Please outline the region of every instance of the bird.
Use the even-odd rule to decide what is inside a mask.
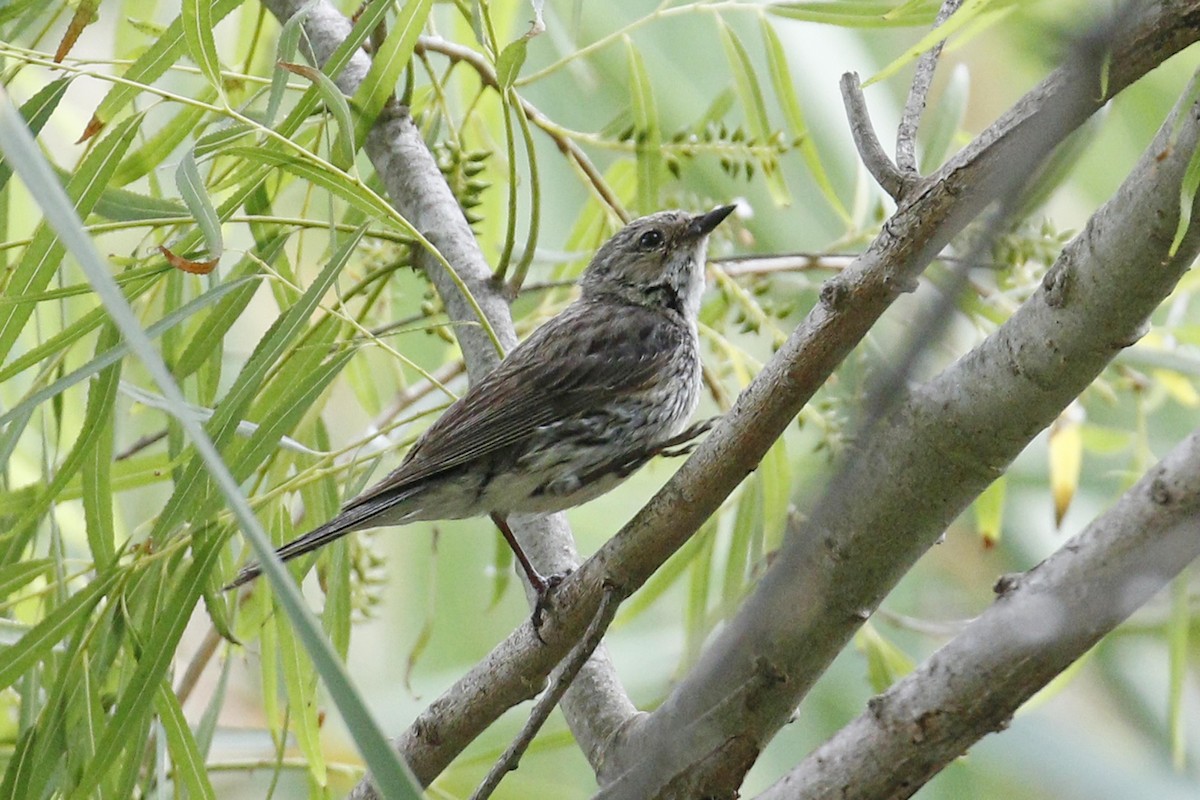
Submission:
[[[278,548],[275,556],[287,562],[354,531],[424,521],[490,516],[506,539],[541,604],[562,576],[544,576],[532,565],[506,522],[511,513],[555,513],[594,499],[616,486],[656,455],[680,455],[710,425],[707,421],[684,429],[698,404],[701,382],[698,324],[709,235],[736,207],[729,204],[698,215],[679,210],[662,211],[630,221],[599,248],[579,279],[579,298],[541,326],[457,400],[420,437],[394,471],[346,503],[334,518]],[[258,577],[262,566],[251,562],[224,589],[234,589]]]

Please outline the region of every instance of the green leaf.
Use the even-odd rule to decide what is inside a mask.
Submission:
[[[500,90],[504,91],[511,87],[518,76],[526,58],[528,40],[524,36],[509,43],[502,51],[496,63],[496,74]]]
[[[106,125],[142,91],[141,86],[151,84],[177,62],[184,50],[184,23],[177,17],[167,28],[161,36],[153,41],[151,45],[122,75],[123,82],[114,84],[95,111],[85,136],[93,134]],[[211,8],[209,20],[213,26],[235,9],[243,4],[243,0],[216,0],[208,4]],[[200,3],[204,0],[189,0],[193,3]]]
[[[345,670],[321,634],[302,597],[273,553],[273,548],[239,486],[204,430],[181,410],[176,413],[179,425],[192,441],[262,563],[265,574],[287,612],[375,778],[385,800],[419,798],[420,792],[415,778],[400,761],[351,684]],[[84,229],[79,218],[22,120],[0,91],[0,150],[9,159],[47,218],[94,285],[114,322],[169,401],[183,405],[182,393],[136,319]],[[146,700],[125,692],[96,748],[95,768],[83,773],[80,785],[92,790],[122,747],[139,744],[138,727],[144,730]],[[186,607],[181,615],[185,624],[198,592],[213,568],[222,543],[218,537],[193,542],[194,569],[189,569],[170,600]],[[140,660],[131,678],[133,689],[145,691],[146,679],[158,680],[169,661],[178,637],[158,636],[156,644],[166,644],[165,657]],[[175,624],[176,616],[159,617],[155,628]],[[138,776],[136,759],[125,775],[131,782]]]
[[[729,64],[734,77],[735,87],[753,136],[758,144],[767,144],[772,140],[772,134],[763,94],[748,54],[740,40],[730,26],[721,19],[719,30]],[[768,190],[777,205],[785,206],[791,204],[791,199],[778,164],[774,160],[761,163]]]
[[[357,144],[364,141],[368,132],[394,91],[401,73],[411,58],[419,35],[429,15],[433,0],[410,0],[401,6],[383,43],[373,57],[370,69],[355,93],[351,102],[360,115],[355,139]]]
[[[637,206],[642,213],[650,213],[657,209],[661,177],[663,169],[661,130],[651,82],[640,52],[634,47],[632,40],[626,37],[625,41],[627,50],[630,79],[630,96],[634,121],[637,132],[636,150],[637,172]]]
[[[20,107],[20,112],[31,132],[37,134],[43,127],[53,112],[57,107],[70,83],[70,78],[61,78],[47,84]],[[0,190],[4,189],[12,173],[12,169],[0,158]]]
[[[32,665],[48,656],[52,648],[64,638],[70,628],[88,615],[91,610],[114,585],[119,574],[115,569],[98,577],[63,603],[48,613],[15,644],[2,650],[3,657],[0,661],[0,688],[8,688]]]
[[[331,112],[337,124],[337,128],[331,148],[330,162],[340,170],[348,170],[354,161],[355,148],[353,139],[355,130],[347,98],[330,78],[322,72],[306,65],[281,62],[278,66],[282,69],[305,78],[313,83],[317,88],[326,108]]]
[[[840,199],[821,161],[818,149],[809,132],[794,84],[782,44],[772,25],[765,17],[760,17],[760,27],[768,60],[768,65],[772,83],[792,139],[798,141],[801,154],[820,191],[837,214],[847,225],[852,224],[852,217]]]
[[[219,59],[213,34],[215,23],[214,17],[213,0],[183,0],[181,7],[181,17],[183,37],[189,56],[198,67],[209,83],[218,93],[223,95],[224,89]]]
[[[866,622],[855,635],[855,645],[867,658],[868,676],[872,690],[878,693],[884,691],[914,668],[913,660],[909,656],[880,634],[872,623]]]
[[[47,573],[54,562],[52,558],[26,560],[11,564],[0,566],[0,601],[5,600],[16,590]]]
[[[881,70],[861,84],[864,88],[874,83],[887,79],[906,66],[915,62],[925,52],[959,31],[965,32],[959,41],[965,40],[986,28],[997,23],[1014,10],[1021,0],[965,0],[961,7],[940,25],[928,32],[915,44]]]
[[[977,497],[972,506],[975,518],[976,529],[986,546],[992,546],[999,541],[1003,528],[1003,516],[1007,477],[1002,475],[990,485]]]
[[[174,777],[177,783],[186,789],[188,800],[215,800],[216,794],[208,778],[203,757],[187,722],[177,697],[164,680],[159,682],[155,705],[159,720],[162,725],[174,769]]]
[[[224,247],[220,221],[205,189],[203,181],[200,175],[193,151],[189,149],[180,161],[176,171],[176,184],[182,198],[202,233],[206,246],[208,259],[218,261],[223,253]]]
[[[39,405],[123,358],[129,353],[129,343],[121,342],[50,385],[28,396],[10,410],[0,415],[0,427],[6,424],[21,414]],[[243,283],[256,281],[256,276],[222,283],[182,306],[145,329],[145,334],[152,339],[181,323],[200,310],[240,287]]]
[[[332,170],[324,166],[302,158],[262,148],[234,147],[224,152],[227,156],[244,159],[267,166],[282,168],[301,178],[327,189],[350,203],[373,219],[377,218],[392,219],[396,216],[390,205],[360,182],[348,180],[345,173]]]
[[[897,27],[928,26],[933,22],[940,4],[937,0],[923,0],[919,2],[894,2],[866,0],[817,0],[812,2],[796,2],[772,3],[765,6],[767,12],[783,17],[810,22],[830,24],[842,27],[886,28]]]
[[[67,194],[74,202],[75,212],[81,217],[88,215],[107,185],[123,154],[131,142],[141,122],[139,115],[124,122],[87,154],[75,171],[66,189]],[[55,273],[65,250],[48,221],[42,220],[21,260],[13,271],[5,288],[5,296],[19,297],[44,291]],[[6,357],[33,311],[33,304],[0,304],[0,361]],[[16,169],[17,161],[8,154],[6,161]],[[7,103],[7,99],[0,96],[0,102]]]
[[[182,106],[174,116],[143,142],[139,148],[129,153],[123,160],[113,177],[113,186],[124,186],[145,176],[157,168],[191,135],[209,111],[201,106],[188,104]],[[209,86],[200,91],[196,99],[208,105],[218,98],[216,91]]]
[[[311,664],[303,655],[285,616],[277,614],[275,622],[278,636],[280,662],[282,669],[284,691],[290,700],[288,718],[293,728],[299,747],[305,758],[310,776],[317,785],[324,787],[327,783],[327,771],[320,740],[320,728],[317,709],[313,701],[316,697],[315,680]]]

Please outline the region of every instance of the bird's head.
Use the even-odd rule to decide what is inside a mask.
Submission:
[[[631,221],[600,248],[580,279],[583,298],[613,296],[629,302],[673,310],[692,322],[697,318],[704,285],[704,269],[708,234],[736,208],[728,205],[703,214],[695,215],[677,210],[659,212]]]

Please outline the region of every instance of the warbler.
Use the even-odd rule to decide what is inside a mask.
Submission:
[[[539,328],[458,400],[424,433],[393,472],[346,503],[337,516],[276,550],[285,562],[322,546],[352,531],[413,522],[492,515],[540,599],[554,582],[535,570],[505,522],[510,513],[553,513],[584,503],[612,489],[649,460],[695,438],[707,425],[682,429],[697,407],[701,378],[697,322],[701,302],[708,235],[736,208],[730,204],[700,215],[668,210],[633,220],[600,247],[581,277],[579,298]],[[238,587],[260,575],[259,564],[247,565],[226,588]]]

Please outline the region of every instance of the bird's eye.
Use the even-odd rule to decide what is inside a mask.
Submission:
[[[657,230],[649,230],[641,235],[638,241],[640,247],[647,250],[655,248],[661,245],[663,241],[663,236],[661,232]]]

